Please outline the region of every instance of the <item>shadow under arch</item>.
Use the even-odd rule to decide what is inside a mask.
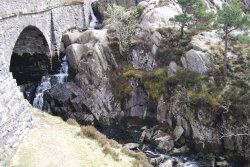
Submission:
[[[46,39],[44,35],[37,27],[33,26],[26,26],[20,34],[15,44],[12,54],[10,64],[10,72],[12,72],[13,78],[16,79],[17,84],[21,87],[22,92],[24,92],[28,89],[35,89],[29,91],[34,92],[38,83],[39,83],[43,75],[47,75],[50,71],[50,48]],[[33,99],[34,95],[30,94],[31,97],[24,97],[28,100]]]

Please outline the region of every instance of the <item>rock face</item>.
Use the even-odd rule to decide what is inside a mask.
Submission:
[[[181,136],[191,140],[191,141],[189,146],[193,149],[199,151],[203,151],[220,152],[225,150],[229,152],[233,155],[238,156],[246,160],[249,160],[250,156],[249,157],[250,148],[248,144],[246,145],[243,143],[250,140],[249,136],[245,136],[229,137],[221,138],[221,129],[217,127],[223,127],[226,129],[231,129],[227,126],[231,124],[226,121],[226,119],[221,121],[215,121],[221,117],[220,113],[212,114],[210,110],[204,106],[196,107],[196,110],[191,113],[184,108],[186,107],[181,107],[178,105],[175,107],[169,106],[169,103],[162,97],[158,100],[157,115],[157,119],[162,125],[167,126],[173,130],[174,132],[175,139],[177,139]],[[210,122],[211,123],[206,125],[204,122]],[[174,153],[178,150],[173,150]]]
[[[54,88],[47,91],[44,98],[46,99],[45,103],[45,107],[49,113],[60,116],[65,120],[72,118],[78,121],[79,123],[84,124],[94,124],[94,117],[89,109],[84,103],[86,96],[82,89],[72,82],[67,83],[55,86]],[[65,90],[63,91],[60,90]]]
[[[188,150],[185,146],[181,145],[179,149],[174,149],[174,144],[182,141],[182,139],[188,139],[192,148],[201,151],[207,150],[216,151],[224,149],[233,151],[244,157],[249,157],[248,145],[243,145],[247,138],[234,138],[220,139],[220,132],[216,124],[207,125],[203,124],[209,119],[221,119],[218,115],[218,118],[209,113],[209,108],[197,106],[191,114],[186,105],[182,108],[178,103],[173,106],[169,105],[173,99],[167,99],[163,95],[157,100],[151,101],[147,92],[144,87],[140,84],[140,79],[133,77],[128,78],[132,90],[124,101],[118,102],[114,100],[114,96],[111,90],[110,81],[114,75],[109,75],[117,69],[116,56],[112,52],[108,44],[107,29],[102,30],[89,30],[82,32],[78,32],[73,35],[69,33],[63,38],[63,42],[66,47],[66,51],[70,67],[76,74],[72,82],[56,86],[46,93],[46,99],[47,107],[51,113],[60,115],[65,119],[74,118],[83,124],[96,124],[105,126],[111,124],[118,123],[120,118],[139,118],[140,121],[149,118],[170,129],[174,132],[173,136],[169,136],[159,129],[155,130],[147,129],[143,131],[140,140],[141,143],[148,142],[154,145],[158,148],[167,152],[171,151],[177,154]],[[148,48],[144,48],[140,45],[133,46],[127,60],[134,68],[146,71],[153,71],[157,66],[154,55],[162,43],[162,35],[156,29],[163,27],[171,27],[174,25],[168,20],[175,15],[180,13],[179,7],[174,2],[164,6],[158,6],[160,1],[142,1],[138,5],[145,7],[144,13],[141,17],[142,21],[138,33],[138,38],[144,36],[146,31],[150,31],[149,39],[152,45]],[[221,40],[210,33],[203,33],[194,37],[190,44],[191,49],[182,57],[182,63],[184,68],[203,74],[213,68],[214,54],[210,44],[219,45]],[[170,61],[168,68],[168,75],[173,77],[180,67],[180,63],[176,61]],[[232,146],[234,142],[238,145]],[[66,90],[61,93],[60,90]]]
[[[135,69],[139,69],[148,71],[152,71],[156,66],[155,58],[151,52],[152,51],[148,51],[144,48],[140,46],[136,46],[132,51],[131,59],[130,62],[133,66]]]
[[[131,78],[130,80],[131,86],[132,84],[133,89],[130,94],[130,97],[126,103],[125,109],[126,111],[126,116],[129,117],[137,117],[143,119],[145,119],[148,114],[147,101],[148,99],[147,94],[143,88],[138,86],[138,81],[135,79]]]
[[[93,51],[91,49],[84,45],[80,44],[73,44],[67,47],[65,53],[66,51],[66,54],[69,65],[74,72],[77,73],[80,64],[79,64],[81,60],[86,58],[89,54],[91,57],[91,55]]]
[[[94,120],[97,120],[99,124],[108,125],[115,120],[114,118],[121,114],[121,110],[119,104],[114,101],[113,96],[107,75],[111,68],[116,66],[116,62],[107,45],[107,41],[106,36],[107,30],[88,30],[82,33],[77,40],[76,40],[78,44],[71,44],[67,47],[66,51],[69,62],[70,69],[72,69],[77,73],[73,80],[74,80],[75,84],[71,83],[67,83],[64,87],[66,86],[68,90],[59,95],[58,96],[57,92],[60,88],[53,88],[47,93],[48,97],[46,100],[47,106],[52,113],[64,116],[66,114],[65,119],[71,117],[76,118],[76,120],[81,119],[81,123],[85,124],[90,122],[94,124]],[[55,101],[60,101],[61,107],[56,108],[54,104]],[[80,112],[71,115],[69,108],[74,111],[78,111]],[[61,99],[60,97],[61,95],[66,98],[68,95],[69,99]],[[87,114],[88,119],[84,119],[86,114]]]

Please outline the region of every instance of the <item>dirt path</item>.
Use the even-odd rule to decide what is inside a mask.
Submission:
[[[76,134],[80,131],[79,127],[69,125],[61,120],[60,118],[51,116],[47,114],[38,111],[34,111],[36,122],[34,127],[25,137],[11,161],[10,167],[128,167],[132,166],[132,162],[134,159],[123,154],[120,155],[120,161],[115,161],[109,154],[105,155],[102,150],[102,147],[94,140],[87,138],[83,138]]]

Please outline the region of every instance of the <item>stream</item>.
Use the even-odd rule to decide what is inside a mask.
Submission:
[[[44,101],[43,97],[45,91],[50,89],[59,84],[63,84],[63,83],[67,82],[68,72],[68,65],[67,60],[65,55],[62,60],[60,69],[58,73],[53,75],[47,75],[42,77],[41,82],[36,89],[36,92],[33,104],[34,107],[42,110],[43,109]],[[155,149],[151,146],[148,147],[144,148],[143,149],[139,147],[138,146],[137,151],[143,151],[148,157],[152,158],[162,156],[160,157],[164,157],[165,160],[170,159],[177,163],[177,164],[181,164],[183,165],[179,167],[209,167],[212,165],[206,161],[204,161],[202,155],[188,154],[176,156],[168,154],[164,154]],[[133,134],[129,134],[128,129],[125,131],[118,128],[110,127],[107,129],[102,130],[100,131],[109,137],[109,138],[113,138],[119,142],[124,144],[129,141],[126,141],[126,137],[130,136],[129,142],[138,142],[138,133],[136,137],[133,137]],[[95,27],[100,27],[100,23],[96,17],[90,3],[90,13],[91,19],[89,24],[89,28],[92,29],[99,29]],[[236,167],[238,166],[234,164],[230,164],[229,167]],[[158,166],[160,165],[156,165],[154,166]],[[129,131],[132,132],[133,130]],[[89,2],[92,3],[92,1]]]

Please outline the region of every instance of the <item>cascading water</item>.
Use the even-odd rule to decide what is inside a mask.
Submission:
[[[94,11],[92,7],[92,3],[96,0],[86,0],[84,5],[85,17],[85,21],[88,26],[89,24],[89,28],[100,29],[102,28],[102,25],[100,21],[95,15]]]
[[[99,22],[94,13],[92,6],[90,4],[90,8],[91,20],[89,25],[91,28],[95,28],[98,27],[99,23]]]
[[[43,76],[41,82],[38,86],[36,90],[36,94],[34,99],[33,101],[33,105],[34,107],[39,109],[43,109],[43,105],[44,99],[43,100],[44,92],[49,89],[50,89],[54,86],[58,84],[61,84],[67,81],[68,73],[68,65],[67,61],[66,56],[62,59],[64,61],[61,63],[61,67],[58,74]]]

